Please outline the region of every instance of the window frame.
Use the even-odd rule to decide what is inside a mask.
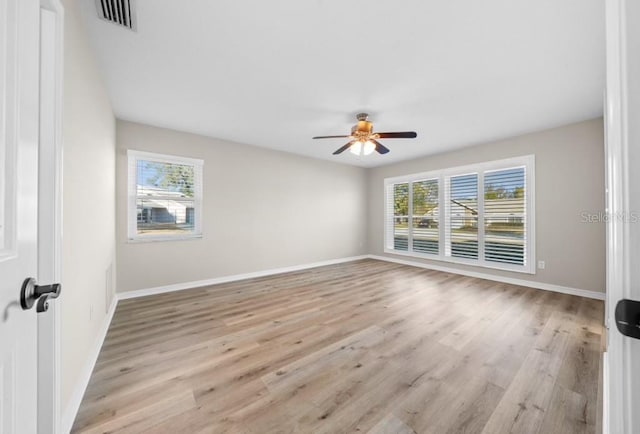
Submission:
[[[484,162],[388,178],[384,178],[384,201],[384,253],[419,258],[492,269],[530,274],[536,274],[535,229],[535,155],[526,155],[524,156]],[[524,265],[503,263],[492,261],[487,261],[484,256],[485,236],[485,215],[484,210],[485,190],[484,179],[487,172],[519,168],[523,167],[525,171],[525,234]],[[449,224],[450,204],[446,199],[449,195],[450,185],[450,177],[477,174],[478,180],[478,259],[473,259],[454,257],[446,254],[446,246],[448,242],[446,228]],[[425,253],[413,251],[413,212],[412,208],[413,194],[412,182],[438,178],[438,197],[439,215],[438,238],[439,250],[438,254]],[[393,185],[409,183],[408,251],[394,250],[393,199],[389,200],[389,192],[393,193]]]
[[[202,218],[203,176],[204,160],[200,159],[128,149],[127,154],[128,179],[127,186],[127,239],[129,243],[146,242],[173,241],[195,239],[202,238]],[[189,165],[194,167],[194,194],[193,198],[194,206],[194,230],[190,233],[165,235],[139,235],[137,231],[137,165],[139,160],[163,163],[174,164]]]

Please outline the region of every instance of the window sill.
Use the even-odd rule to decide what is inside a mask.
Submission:
[[[184,241],[202,239],[204,235],[200,234],[193,234],[189,235],[162,236],[134,237],[136,238],[128,238],[127,243],[137,244],[138,243],[145,243],[175,241]]]
[[[424,259],[439,262],[451,263],[456,264],[470,266],[476,268],[489,269],[535,275],[536,273],[535,268],[528,266],[510,266],[505,264],[501,265],[496,265],[487,262],[481,263],[477,261],[461,259],[439,255],[422,254],[414,252],[400,251],[384,247],[384,253],[420,259]]]

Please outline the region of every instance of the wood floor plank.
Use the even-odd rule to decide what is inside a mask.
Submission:
[[[417,432],[434,434],[447,433],[472,432],[476,433],[481,431],[485,425],[504,394],[504,390],[490,382],[481,375],[473,375],[469,372],[466,376],[464,373],[455,374],[459,377],[450,383],[444,382],[441,392],[430,403],[427,410],[408,415],[406,423]]]
[[[556,311],[551,316],[544,329],[529,352],[518,373],[511,383],[499,404],[484,429],[482,433],[537,433],[544,417],[545,412],[548,408],[559,371],[567,349],[569,338],[573,327],[572,316],[563,312]]]
[[[564,388],[581,395],[584,406],[582,414],[585,425],[595,425],[598,415],[597,399],[601,366],[600,365],[601,359],[600,352],[601,334],[594,332],[594,322],[579,327],[575,327],[569,343],[569,348],[558,376],[558,384]],[[584,300],[580,310],[593,312],[591,300]],[[585,315],[588,319],[590,314]]]
[[[152,434],[261,433],[479,433],[598,433],[596,425],[599,418],[603,311],[603,302],[480,279],[373,260],[359,261],[128,300],[120,302],[72,430],[76,433],[141,433]]]
[[[117,406],[104,409],[100,415],[89,418],[80,418],[76,429],[82,432],[91,433],[125,432],[136,433],[148,426],[155,424],[168,418],[174,414],[178,414],[195,407],[195,402],[192,391],[181,385],[174,387],[164,384],[156,390],[140,391],[134,396],[121,400]]]
[[[594,426],[587,421],[587,400],[584,395],[579,394],[567,389],[560,384],[556,384],[553,393],[550,404],[550,410],[546,414],[542,425],[539,431],[541,433],[553,432],[571,434],[581,434],[591,432],[590,425]]]
[[[369,429],[368,434],[414,434],[415,432],[413,429],[406,425],[403,421],[392,414],[390,414],[382,419],[381,421],[370,430]]]

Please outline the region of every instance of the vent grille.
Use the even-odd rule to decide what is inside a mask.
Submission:
[[[135,0],[95,0],[98,16],[104,20],[130,29],[134,31],[136,30],[136,23]]]

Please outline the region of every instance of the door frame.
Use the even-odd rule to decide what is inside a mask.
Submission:
[[[40,12],[40,30],[48,26],[49,31],[55,32],[54,40],[41,36],[40,60],[49,55],[46,65],[40,65],[40,137],[39,144],[38,245],[38,280],[44,283],[62,282],[62,180],[63,124],[64,8],[60,0],[39,0]],[[60,326],[61,308],[60,303],[64,296],[64,287],[61,298],[50,303],[48,312],[38,315],[38,434],[58,434],[61,429],[60,388],[61,379],[60,358]],[[51,68],[48,74],[43,74],[43,68]],[[49,16],[45,23],[43,13]],[[46,42],[48,53],[44,52]]]
[[[606,175],[606,210],[610,217],[607,222],[607,254],[606,333],[607,347],[603,357],[603,433],[630,433],[632,428],[630,393],[631,364],[629,340],[619,333],[615,324],[615,307],[619,300],[630,296],[630,234],[629,220],[630,216],[629,141],[628,71],[625,23],[625,12],[626,0],[606,0],[605,6],[606,20],[606,91],[605,122],[606,142],[605,153]]]

